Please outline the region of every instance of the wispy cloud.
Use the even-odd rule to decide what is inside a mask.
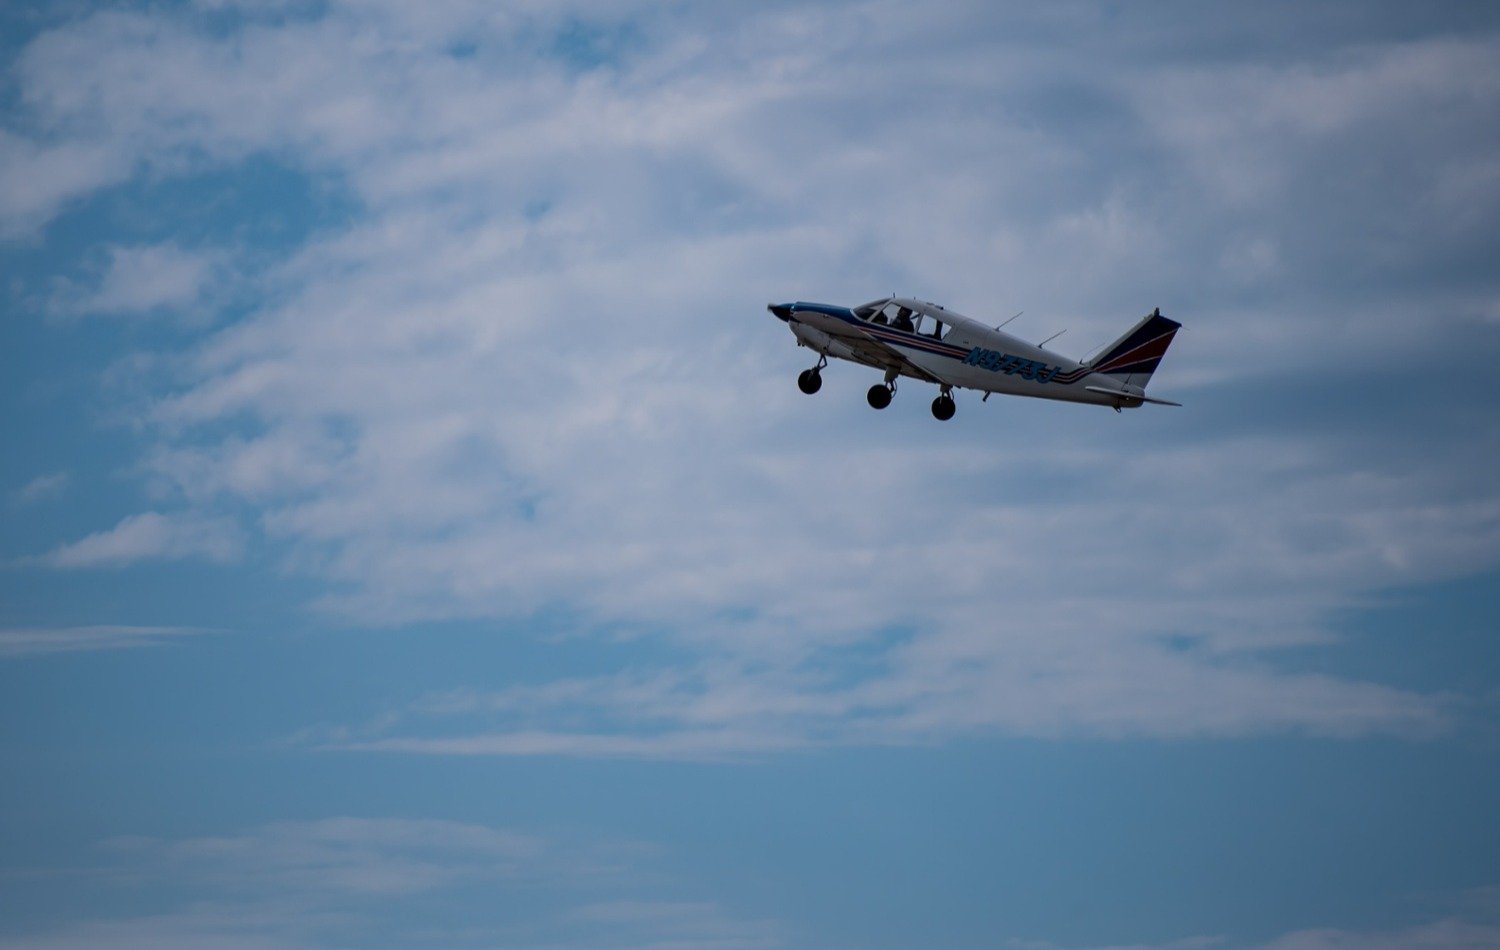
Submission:
[[[434,695],[361,726],[322,727],[305,731],[293,741],[321,748],[440,755],[547,756],[706,760],[741,759],[834,746],[926,745],[985,734],[1061,737],[1230,736],[1288,732],[1339,737],[1392,733],[1421,738],[1447,730],[1450,712],[1444,698],[1323,676],[1289,675],[1256,663],[1195,658],[1162,646],[1096,643],[1100,653],[1086,662],[1064,647],[1037,654],[1035,645],[1000,635],[1009,650],[965,651],[950,638],[934,637],[905,642],[866,657],[862,676],[826,653],[814,653],[804,665],[706,663],[697,667],[565,681],[488,693],[467,691]]]
[[[750,948],[780,945],[774,923],[739,919],[715,902],[675,899],[679,886],[659,871],[657,849],[636,843],[537,835],[448,820],[338,817],[316,820],[275,822],[232,835],[182,838],[119,837],[103,843],[104,859],[81,885],[135,893],[168,884],[180,898],[156,913],[117,917],[92,914],[82,900],[68,909],[69,923],[21,937],[0,936],[0,946],[227,946],[231,947],[389,945],[619,946],[680,945]],[[486,896],[481,904],[445,913],[477,888]],[[407,912],[414,905],[438,912],[431,920]]]
[[[107,261],[94,279],[67,283],[54,292],[50,307],[54,314],[68,316],[97,314],[114,315],[150,315],[170,313],[190,322],[204,322],[205,313],[199,306],[212,285],[225,280],[225,256],[219,252],[190,251],[169,242],[143,246],[115,246],[107,249]]]
[[[195,514],[167,514],[147,512],[126,517],[111,529],[95,533],[73,542],[62,545],[43,555],[28,559],[27,562],[63,569],[106,567],[123,567],[142,560],[202,558],[217,562],[227,562],[238,556],[242,543],[241,532],[232,521],[222,518],[205,517]]]
[[[1173,940],[1163,943],[1145,943],[1115,944],[1085,948],[1067,948],[1067,950],[1208,950],[1212,948],[1225,946],[1228,942],[1226,938],[1219,936],[1197,936]],[[1008,950],[1065,950],[1065,946],[1045,941],[1012,939],[1006,943]]]
[[[364,897],[409,894],[441,888],[467,876],[504,877],[520,874],[546,851],[542,840],[481,826],[434,820],[338,818],[305,822],[278,822],[241,835],[167,841],[143,838],[118,838],[109,844],[118,853],[138,856],[146,864],[171,873],[206,874],[235,889],[299,892],[313,891]]]
[[[0,238],[13,239],[28,237],[54,217],[68,202],[82,198],[100,187],[118,182],[128,177],[132,160],[111,142],[98,140],[66,141],[54,145],[37,142],[0,128]]]
[[[72,477],[66,472],[60,471],[38,476],[11,494],[13,502],[20,505],[29,505],[57,497],[66,492]]]
[[[316,947],[362,945],[468,945],[551,948],[673,946],[751,948],[816,945],[783,922],[736,913],[729,902],[701,897],[702,888],[663,871],[666,856],[661,847],[634,842],[523,832],[475,823],[434,819],[335,817],[273,822],[229,834],[188,837],[118,837],[101,843],[99,864],[76,878],[77,894],[60,912],[67,917],[21,935],[0,933],[0,947]],[[1424,947],[1434,950],[1475,950],[1494,946],[1500,934],[1493,922],[1493,895],[1481,889],[1462,901],[1464,912],[1385,929],[1303,929],[1254,943],[1226,934],[1193,936],[1160,942],[1088,943],[1087,950],[1204,950],[1227,946],[1285,950]],[[152,912],[119,917],[93,911],[88,901],[114,907],[120,894],[153,895],[165,884],[171,896]],[[1010,936],[1001,931],[990,936],[1013,950],[1086,950],[1084,945]],[[461,903],[477,891],[485,897],[478,903]]]
[[[616,900],[581,906],[573,912],[573,919],[585,927],[597,927],[596,946],[609,947],[636,946],[635,941],[649,933],[652,946],[661,947],[687,946],[731,950],[744,950],[785,946],[782,928],[770,921],[749,921],[734,919],[718,903],[651,900]]]
[[[155,626],[92,625],[67,627],[22,627],[0,628],[0,658],[15,658],[58,653],[130,649],[162,645],[184,637],[193,636],[208,632],[200,628]]]
[[[1330,928],[1300,931],[1282,936],[1265,945],[1265,950],[1385,950],[1410,950],[1415,947],[1424,950],[1481,950],[1500,946],[1500,925],[1475,922],[1461,919],[1446,919],[1404,929],[1384,931],[1353,931]]]
[[[1267,942],[1252,943],[1233,941],[1224,936],[1191,937],[1159,943],[1138,943],[1079,946],[1040,941],[1012,939],[1005,945],[1013,950],[1211,950],[1218,947],[1243,947],[1258,950],[1423,950],[1487,950],[1500,944],[1500,926],[1477,920],[1453,917],[1399,929],[1356,931],[1333,928],[1306,929],[1281,935]]]

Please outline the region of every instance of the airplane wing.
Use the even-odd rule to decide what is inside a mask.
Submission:
[[[861,327],[858,336],[849,336],[841,338],[854,352],[858,360],[870,366],[887,370],[893,370],[901,374],[930,382],[940,383],[944,381],[929,371],[912,362],[898,348],[882,341]]]

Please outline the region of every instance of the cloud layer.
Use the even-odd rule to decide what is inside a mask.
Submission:
[[[111,917],[76,904],[74,920],[52,929],[0,938],[0,947],[227,947],[231,948],[364,946],[659,947],[763,948],[811,944],[784,922],[746,917],[714,900],[691,895],[697,888],[662,871],[663,849],[638,842],[572,839],[452,820],[341,816],[264,824],[229,834],[179,838],[121,837],[99,843],[96,866],[63,870],[75,882],[75,891],[108,906],[124,895],[137,913]],[[1488,889],[1460,895],[1463,911],[1408,927],[1385,930],[1307,929],[1252,944],[1221,935],[1194,936],[1159,944],[1129,944],[1130,950],[1195,950],[1218,947],[1259,947],[1265,950],[1339,950],[1352,947],[1475,950],[1496,945],[1494,894]],[[1013,950],[1063,950],[1063,945],[998,935]],[[22,868],[11,874],[46,873]]]
[[[1423,458],[1389,451],[1388,432],[1319,424],[1320,385],[1386,402],[1395,368],[1439,360],[1463,338],[1476,366],[1496,355],[1500,293],[1481,248],[1495,244],[1497,40],[1405,29],[1398,14],[1356,39],[1295,47],[1282,59],[1192,55],[1154,14],[1061,7],[1031,14],[956,3],[937,12],[880,2],[664,12],[648,5],[443,6],[341,3],[283,14],[230,5],[227,22],[159,11],[99,13],[32,41],[15,66],[28,123],[8,134],[1,211],[10,234],[32,233],[79,198],[140,174],[184,178],[260,156],[349,189],[359,209],[345,228],[312,234],[265,271],[261,306],[150,366],[144,465],[168,503],[41,556],[52,567],[111,566],[149,558],[231,559],[253,543],[327,585],[318,607],[359,624],[567,614],[583,634],[653,637],[675,658],[658,667],[522,690],[477,684],[468,707],[407,710],[378,728],[329,727],[323,741],[403,751],[713,756],[839,743],[916,742],[986,731],[1033,735],[1433,734],[1450,722],[1446,698],[1290,668],[1278,651],[1332,643],[1329,615],[1389,586],[1439,580],[1493,565],[1500,550],[1500,498],[1474,463],[1496,433],[1491,413],[1464,415],[1465,433],[1397,417]],[[1109,417],[1073,407],[965,401],[953,426],[932,426],[916,385],[881,417],[861,406],[862,374],[844,367],[816,400],[800,398],[789,381],[808,361],[760,308],[796,296],[853,302],[898,288],[995,321],[1025,307],[1036,339],[1067,325],[1078,354],[1158,303],[1188,326],[1155,383],[1190,404],[1184,412]],[[136,311],[197,301],[216,252],[120,243],[87,308]],[[1289,28],[1274,11],[1246,34]]]

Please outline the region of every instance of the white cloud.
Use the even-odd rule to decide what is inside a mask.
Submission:
[[[128,177],[132,163],[129,156],[118,151],[111,143],[85,140],[48,144],[30,140],[0,128],[0,238],[15,239],[31,235],[53,217],[69,202],[79,199],[103,186],[116,183]]]
[[[108,262],[91,286],[69,284],[56,294],[51,305],[54,313],[69,315],[86,314],[153,314],[166,312],[180,315],[192,322],[203,322],[201,313],[194,313],[212,282],[223,279],[221,255],[214,252],[189,251],[169,242],[142,246],[115,246],[108,249]]]
[[[1340,137],[1385,129],[1415,120],[1431,128],[1442,129],[1450,122],[1461,122],[1475,104],[1500,94],[1500,69],[1494,61],[1494,36],[1441,37],[1405,43],[1355,46],[1319,62],[1273,65],[1257,63],[1226,67],[1223,63],[1172,65],[1130,82],[1133,97],[1145,118],[1175,146],[1185,149],[1193,167],[1216,184],[1215,195],[1232,202],[1276,199],[1287,177],[1302,174],[1303,149],[1346,145]],[[1430,161],[1414,167],[1393,167],[1388,160],[1399,154],[1387,149],[1364,157],[1387,165],[1386,171],[1417,171],[1426,187],[1440,184],[1452,164],[1482,157],[1464,149],[1441,160],[1446,135],[1435,141],[1404,142]],[[1494,201],[1494,191],[1486,188],[1473,196],[1487,202]],[[1419,195],[1390,196],[1402,205]]]
[[[177,638],[205,633],[203,629],[181,627],[106,625],[92,626],[0,628],[0,659],[69,652],[128,649],[161,645]]]
[[[55,498],[65,493],[71,480],[68,472],[60,471],[38,476],[12,493],[12,502],[22,505],[29,505]]]
[[[193,514],[162,514],[155,511],[126,517],[114,527],[63,545],[32,560],[47,566],[64,569],[125,566],[142,560],[200,558],[218,562],[227,562],[237,557],[242,547],[241,532],[232,521]]]

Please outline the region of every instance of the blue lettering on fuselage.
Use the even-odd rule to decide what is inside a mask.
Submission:
[[[975,365],[985,369],[1010,375],[1018,375],[1022,378],[1043,383],[1049,382],[1061,371],[1061,367],[1047,364],[1026,358],[978,347],[973,347],[963,362],[968,365]]]

